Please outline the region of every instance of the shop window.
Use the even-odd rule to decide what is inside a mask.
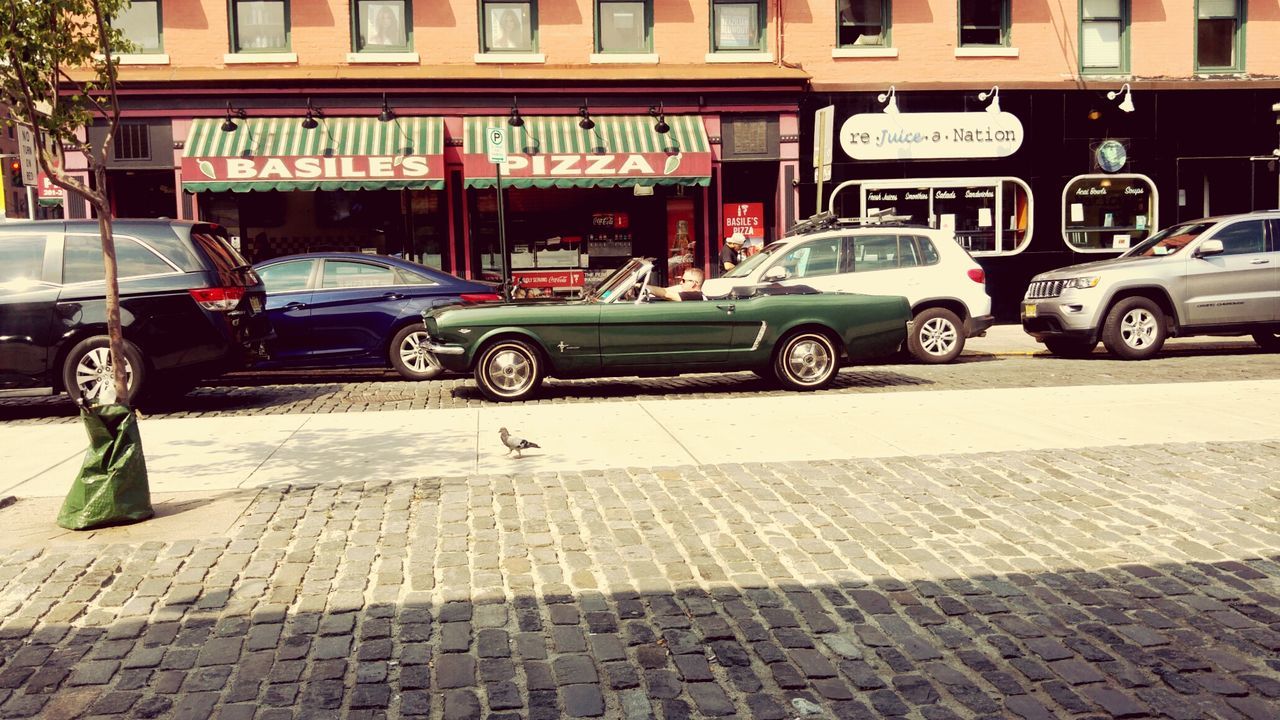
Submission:
[[[762,28],[764,24],[764,3],[757,0],[746,2],[739,0],[712,0],[711,6],[712,26],[712,52],[755,51],[764,51],[764,46]]]
[[[1244,4],[1241,0],[1196,0],[1197,20],[1196,66],[1198,71],[1242,71]]]
[[[1080,43],[1081,71],[1087,73],[1124,73],[1128,71],[1129,54],[1127,29],[1129,5],[1129,0],[1081,0],[1080,11]]]
[[[1009,0],[959,0],[959,47],[970,47],[1009,46]]]
[[[113,139],[113,160],[150,160],[151,156],[149,140],[149,126],[145,123],[129,123],[123,122],[118,125],[117,131]]]
[[[596,6],[597,16],[596,38],[597,52],[602,53],[650,53],[651,41],[652,9],[651,0],[597,0]]]
[[[484,53],[521,52],[532,52],[536,50],[535,43],[536,3],[530,2],[503,0],[481,0],[482,24],[482,49]]]
[[[275,52],[288,52],[290,44],[290,20],[288,0],[230,0],[230,14],[232,51],[238,53]]]
[[[1083,253],[1125,251],[1144,240],[1154,232],[1157,226],[1158,197],[1155,185],[1148,177],[1141,175],[1108,175],[1093,174],[1078,176],[1070,180],[1064,188],[1062,210],[1064,242],[1074,251]]]
[[[982,178],[940,178],[866,181],[841,184],[831,196],[831,207],[838,208],[841,214],[865,217],[873,213],[888,212],[907,221],[953,232],[958,242],[975,256],[1011,255],[1022,251],[1031,241],[1033,212],[1031,190],[1021,179],[1009,177],[986,177]],[[858,188],[858,202],[851,202],[844,190]],[[921,256],[927,263],[929,249],[921,248]]]
[[[412,4],[406,0],[353,0],[351,15],[354,27],[352,35],[356,52],[372,52],[377,53],[408,52],[412,51],[411,12]]]
[[[124,51],[128,53],[163,53],[162,30],[162,15],[161,2],[157,0],[133,0],[112,21],[113,27],[121,31],[124,37],[133,46]]]
[[[838,22],[837,47],[889,47],[889,31],[890,5],[889,0],[837,0]]]

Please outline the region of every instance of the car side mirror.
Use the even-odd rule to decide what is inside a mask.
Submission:
[[[788,274],[786,268],[779,266],[775,266],[768,269],[762,276],[762,280],[768,282],[777,282],[787,279]]]
[[[1221,254],[1225,251],[1222,241],[1218,239],[1210,239],[1203,242],[1196,251],[1196,257],[1206,257]]]

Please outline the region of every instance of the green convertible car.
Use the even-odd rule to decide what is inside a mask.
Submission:
[[[454,306],[423,312],[429,349],[448,371],[473,372],[481,393],[493,401],[521,401],[535,392],[544,377],[656,376],[749,370],[795,390],[814,390],[831,384],[841,364],[894,354],[904,343],[911,309],[904,297],[784,290],[789,294],[774,294],[766,287],[739,290],[723,298],[674,302],[657,298],[646,290],[654,261],[636,257],[603,280],[585,299],[555,303],[521,303]]]

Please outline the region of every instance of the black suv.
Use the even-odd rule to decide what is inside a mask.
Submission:
[[[166,220],[114,220],[114,226],[128,382],[135,400],[162,388],[185,390],[200,379],[242,366],[249,358],[260,355],[271,330],[265,311],[264,287],[258,276],[230,244],[225,229],[213,224]],[[111,376],[107,352],[104,260],[97,220],[14,222],[0,224],[0,396],[64,390],[73,396],[96,397]]]

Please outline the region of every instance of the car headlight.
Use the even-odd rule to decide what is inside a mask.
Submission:
[[[1100,276],[1087,276],[1068,279],[1064,283],[1064,288],[1077,289],[1089,289],[1097,286],[1100,281]]]

